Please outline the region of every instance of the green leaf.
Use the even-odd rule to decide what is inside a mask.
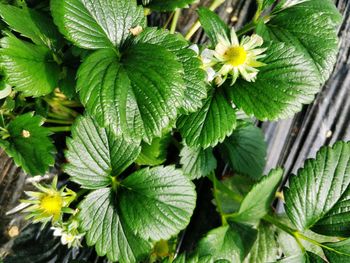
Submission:
[[[158,167],[151,169],[144,169],[136,172],[121,182],[123,187],[120,191],[120,199],[121,211],[124,217],[129,219],[132,218],[130,222],[132,229],[141,236],[146,239],[158,240],[163,239],[167,240],[172,236],[176,234],[187,226],[196,204],[196,194],[194,186],[188,178],[180,171],[171,166],[167,167]]]
[[[325,263],[325,261],[320,257],[312,252],[306,251],[305,253],[301,254],[299,254],[284,258],[280,260],[278,260],[278,262],[285,263]]]
[[[229,222],[229,225],[220,227],[212,230],[203,238],[199,242],[197,250],[200,257],[207,256],[213,256],[214,261],[219,260],[227,260],[230,262],[242,262],[249,252],[255,241],[257,236],[257,231],[254,229],[246,225]]]
[[[9,123],[7,129],[10,136],[6,141],[0,139],[0,145],[6,152],[10,156],[14,159],[15,163],[23,169],[27,173],[31,175],[43,175],[48,171],[49,167],[54,165],[55,159],[54,160],[55,147],[49,137],[51,133],[48,129],[40,126],[43,124],[43,119],[38,116],[34,116],[32,112],[19,116]]]
[[[53,59],[49,49],[43,46],[39,46],[29,43],[24,42],[13,36],[9,36],[1,39],[0,59],[0,65],[4,70],[7,80],[10,85],[15,86],[15,89],[22,92],[24,96],[30,96],[37,97],[45,95],[51,92],[57,86],[59,75],[59,67]]]
[[[199,19],[200,22],[205,32],[208,36],[213,46],[216,46],[218,43],[218,39],[216,38],[220,35],[229,35],[230,31],[226,23],[222,21],[220,17],[214,12],[206,8],[201,7],[198,11]]]
[[[86,239],[89,246],[95,245],[96,251],[99,256],[107,255],[108,259],[112,261],[129,262],[138,262],[150,252],[150,244],[147,240],[157,241],[161,239],[167,239],[176,234],[187,225],[193,212],[196,201],[196,193],[194,189],[194,185],[178,170],[173,167],[158,167],[151,169],[145,169],[135,172],[125,179],[117,183],[116,191],[109,188],[103,188],[90,193],[79,206],[81,210],[79,214],[82,229],[87,232]]]
[[[192,180],[200,178],[208,175],[215,170],[217,166],[217,162],[214,156],[211,148],[204,149],[198,148],[191,148],[185,145],[180,152],[180,164],[182,165],[182,169],[187,176]]]
[[[346,239],[338,242],[334,242],[324,243],[322,244],[327,247],[326,249],[324,246],[323,250],[329,262],[334,263],[340,263],[349,262],[350,258],[350,239]]]
[[[276,14],[267,24],[272,39],[291,44],[297,48],[297,50],[303,53],[305,58],[312,62],[320,79],[323,84],[328,78],[333,69],[338,51],[338,43],[337,32],[335,27],[339,25],[342,19],[339,13],[331,0],[310,0],[290,7]]]
[[[219,149],[222,156],[229,164],[233,170],[241,174],[249,175],[251,178],[256,179],[260,178],[262,176],[266,161],[265,162],[267,147],[264,139],[264,135],[260,129],[252,125],[240,127],[234,131],[230,137],[226,138],[223,144],[219,145]]]
[[[147,256],[151,248],[151,244],[133,233],[132,229],[128,226],[127,221],[119,215],[119,206],[116,200],[116,194],[111,188],[102,188],[91,193],[79,204],[80,212],[78,216],[81,222],[81,228],[87,232],[85,237],[88,246],[95,245],[96,252],[100,256],[106,255],[110,261],[130,262],[130,263],[137,262],[141,259]]]
[[[235,105],[241,108],[249,115],[253,115],[260,120],[274,120],[280,118],[286,118],[301,110],[303,104],[309,103],[314,100],[314,95],[320,90],[319,78],[315,72],[313,64],[305,56],[302,52],[298,51],[293,47],[286,44],[278,43],[271,43],[268,48],[266,57],[261,61],[267,65],[261,68],[256,81],[251,83],[239,78],[233,87],[226,86],[226,90]]]
[[[32,10],[28,8],[24,8],[22,9],[14,6],[8,5],[0,4],[0,16],[2,17],[3,21],[7,23],[11,29],[19,33],[23,36],[31,39],[35,44],[40,45],[45,45],[50,48],[57,45],[57,43],[61,38],[59,33],[54,25],[47,15],[45,15],[35,10]]]
[[[136,5],[136,0],[86,0],[69,0],[65,1],[57,0],[51,0],[51,11],[55,22],[62,34],[76,45],[82,48],[89,49],[96,49],[118,47],[122,45],[131,34],[130,29],[140,26],[144,28],[147,24],[144,15],[143,8]]]
[[[169,32],[165,30],[158,30],[155,28],[147,28],[139,36],[135,38],[134,42],[145,42],[151,44],[160,45],[176,55],[178,61],[181,62],[184,70],[183,78],[185,83],[186,88],[182,103],[182,108],[187,112],[193,112],[202,107],[203,101],[207,96],[206,72],[201,67],[202,63],[195,52],[187,47],[189,47],[188,42],[179,34],[169,34]]]
[[[222,90],[220,89],[213,91],[204,102],[203,107],[196,112],[190,114],[185,116],[181,116],[177,122],[177,126],[186,144],[191,147],[198,147],[207,148],[211,146],[214,147],[232,133],[236,126],[236,114],[234,108],[227,100],[224,95]]]
[[[179,100],[183,95],[182,65],[176,61],[176,56],[163,47],[146,43],[138,43],[128,48],[124,53],[120,62],[113,49],[104,49],[97,51],[88,57],[81,65],[78,74],[77,89],[80,93],[80,97],[87,110],[102,126],[110,125],[116,130],[117,134],[123,134],[127,137],[135,139],[142,139],[149,143],[153,137],[160,137],[162,132],[177,115],[177,108],[181,106]]]
[[[238,213],[232,216],[232,219],[239,222],[255,222],[260,220],[264,216],[271,210],[271,204],[275,197],[276,192],[278,188],[283,177],[283,169],[276,169],[271,171],[268,175],[263,177],[258,183],[256,183],[245,197],[242,202]]]
[[[258,4],[262,11],[263,9],[264,11],[264,9],[269,7],[277,1],[275,0],[257,0]]]
[[[279,256],[279,246],[276,240],[275,235],[275,229],[273,226],[263,222],[260,222],[258,229],[258,233],[257,238],[250,252],[245,261],[245,263],[257,263],[276,262]]]
[[[197,0],[149,0],[148,3],[149,3],[147,7],[148,7],[154,10],[161,11],[172,11],[176,9],[177,8],[183,8]]]
[[[343,236],[349,235],[349,228],[345,225],[348,220],[346,211],[350,209],[345,205],[340,209],[342,202],[349,198],[350,170],[350,143],[338,142],[332,147],[323,147],[316,156],[316,159],[311,159],[306,161],[304,168],[299,170],[297,176],[291,176],[289,183],[289,188],[284,191],[286,204],[285,205],[286,211],[290,219],[299,230],[311,229],[316,232],[321,234],[330,235],[340,234]],[[327,215],[326,222],[332,222],[333,215],[337,218],[335,222],[339,230],[332,232],[333,228],[332,224],[326,224],[321,220]],[[343,217],[342,222],[344,228],[338,226],[341,221],[341,217]],[[343,212],[345,215],[340,216]]]
[[[68,151],[66,153],[66,157],[69,163],[66,165],[64,170],[71,176],[71,180],[80,184],[83,188],[92,189],[98,189],[110,185],[112,181],[112,176],[117,176],[126,169],[129,165],[135,161],[141,150],[140,143],[126,141],[122,136],[118,136],[109,128],[100,128],[90,116],[80,117],[75,123],[72,128],[72,138],[67,140]]]
[[[154,166],[159,165],[165,162],[166,161],[167,153],[167,148],[170,142],[171,138],[171,134],[167,134],[159,138],[155,138],[153,139],[151,144],[149,144],[144,142],[143,141],[141,145],[142,149],[140,154],[135,162],[139,165],[145,165]]]

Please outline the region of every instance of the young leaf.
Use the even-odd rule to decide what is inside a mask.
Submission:
[[[92,189],[98,189],[110,185],[112,181],[112,176],[117,176],[127,168],[137,157],[141,150],[140,143],[126,141],[122,136],[118,136],[109,128],[100,128],[90,116],[85,117],[80,117],[72,127],[72,139],[68,139],[67,143],[68,149],[66,153],[66,157],[69,163],[66,165],[64,170],[71,176],[71,180],[80,184],[83,188]]]
[[[348,221],[346,212],[349,208],[346,201],[340,210],[341,203],[349,198],[350,170],[350,143],[338,142],[332,147],[323,147],[316,156],[316,159],[311,159],[306,161],[304,168],[299,170],[297,176],[291,176],[289,183],[289,188],[284,191],[286,204],[285,205],[286,211],[290,219],[298,229],[303,230],[310,228],[316,232],[327,235],[333,235],[340,234],[345,237],[349,234],[349,230],[346,226],[344,229],[340,228],[333,233],[331,224],[325,224],[321,221],[326,215],[331,222],[333,216],[337,217],[336,223],[339,224],[339,220],[343,224]]]
[[[224,35],[228,36],[230,32],[229,28],[228,27],[225,22],[223,22],[219,16],[214,12],[206,8],[201,7],[198,11],[199,19],[200,22],[205,32],[208,36],[213,46],[217,45],[218,41],[217,37],[220,35]]]
[[[119,191],[120,205],[121,212],[124,218],[130,219],[130,226],[134,232],[147,240],[150,239],[154,240],[167,239],[176,234],[187,226],[196,204],[196,195],[194,186],[188,178],[184,176],[180,170],[176,170],[171,166],[166,167],[158,167],[150,169],[144,169],[134,173],[121,182],[122,187]]]
[[[316,68],[318,76],[322,83],[326,81],[333,69],[338,51],[338,40],[335,26],[338,26],[341,21],[341,17],[331,0],[311,0],[298,4],[294,5],[276,14],[267,24],[270,34],[272,39],[291,44],[304,54],[305,58],[309,60]]]
[[[324,247],[323,250],[329,262],[336,263],[340,263],[349,262],[350,260],[350,239],[346,239],[338,242],[333,242],[323,243]]]
[[[177,126],[186,144],[191,147],[201,147],[205,149],[211,146],[214,147],[232,133],[236,126],[236,114],[233,107],[225,97],[222,90],[218,88],[218,90],[213,91],[205,101],[202,108],[197,111],[186,116],[182,116],[178,119]]]
[[[59,33],[49,17],[35,10],[32,10],[28,8],[20,8],[10,5],[0,4],[0,16],[2,17],[3,21],[7,23],[11,29],[19,33],[23,36],[30,38],[35,44],[40,45],[44,45],[50,48],[57,45],[57,43],[61,38]]]
[[[301,110],[302,105],[310,102],[314,99],[314,95],[319,91],[320,86],[318,77],[315,73],[314,65],[308,60],[302,52],[298,51],[293,47],[286,44],[278,43],[271,43],[268,48],[266,57],[261,61],[267,65],[262,67],[255,82],[248,82],[239,78],[233,87],[227,86],[226,90],[235,104],[242,109],[248,114],[252,114],[260,120],[268,119],[273,120],[280,118],[286,118]]]
[[[212,230],[203,238],[199,242],[197,249],[199,257],[208,256],[212,256],[214,261],[219,260],[227,260],[230,262],[242,262],[249,252],[255,241],[257,236],[257,231],[250,227],[242,224],[238,224],[233,222],[229,222],[229,225],[220,227]]]
[[[181,62],[184,70],[183,78],[185,83],[186,88],[182,103],[182,108],[187,112],[193,112],[202,107],[203,101],[207,96],[207,85],[205,81],[206,77],[205,70],[201,69],[202,63],[195,52],[188,48],[188,43],[180,34],[169,34],[169,32],[164,30],[158,30],[155,28],[146,28],[140,35],[135,38],[134,43],[143,42],[151,44],[160,45],[176,55],[178,61]]]
[[[252,179],[257,179],[261,177],[265,166],[266,150],[266,145],[262,131],[258,128],[252,125],[240,127],[233,132],[231,136],[225,139],[225,140],[219,147],[220,152],[223,158],[228,161],[229,164],[233,170],[241,174],[249,175]]]
[[[146,43],[138,43],[126,49],[120,62],[113,49],[104,49],[96,51],[85,60],[80,67],[78,74],[77,88],[80,92],[80,97],[88,112],[97,120],[100,125],[111,125],[118,133],[134,139],[142,139],[149,143],[153,137],[160,137],[163,129],[169,125],[170,121],[176,117],[177,109],[180,105],[178,100],[183,97],[183,90],[184,86],[182,78],[183,69],[181,63],[177,62],[175,55],[163,47]]]
[[[55,22],[61,32],[65,36],[76,45],[82,48],[89,49],[113,48],[121,46],[131,34],[130,29],[134,28],[138,26],[145,27],[146,23],[142,6],[138,7],[135,0],[69,0],[65,1],[59,0],[51,0],[51,11]]]
[[[250,191],[245,197],[242,202],[238,213],[232,216],[232,219],[239,222],[254,222],[258,221],[269,212],[270,208],[272,202],[275,197],[275,194],[279,186],[283,176],[283,169],[275,169],[270,172],[267,176],[262,177],[261,181],[254,185]]]
[[[165,162],[166,161],[167,153],[167,148],[169,144],[171,139],[171,135],[170,134],[166,134],[160,138],[154,138],[151,143],[152,144],[148,144],[144,142],[143,141],[141,145],[142,149],[140,153],[140,154],[135,162],[139,165],[145,165],[154,166],[159,165]]]
[[[154,10],[166,12],[164,11],[172,11],[176,9],[177,8],[183,8],[197,0],[148,0],[148,7]]]
[[[257,238],[250,252],[245,261],[245,263],[258,263],[275,262],[279,257],[279,246],[275,238],[275,228],[271,225],[269,225],[261,221],[258,228],[258,233]]]
[[[7,80],[10,85],[15,86],[16,91],[21,91],[23,95],[37,97],[45,95],[51,92],[57,86],[59,75],[59,67],[52,57],[50,51],[47,47],[34,45],[34,44],[24,42],[11,35],[7,37],[2,38],[0,43],[1,45],[0,54],[1,58],[0,62],[0,66],[4,69]]]
[[[182,169],[187,176],[192,180],[200,178],[208,175],[216,169],[217,162],[214,156],[211,148],[204,149],[198,148],[191,148],[185,145],[180,152],[180,164],[182,165]]]
[[[107,255],[108,259],[111,261],[115,261],[135,263],[147,256],[151,248],[151,244],[147,241],[134,234],[132,230],[128,225],[126,220],[119,215],[119,208],[116,199],[116,194],[111,188],[104,188],[91,192],[80,204],[80,213],[78,214],[81,224],[81,228],[87,232],[86,237],[87,246],[95,245],[96,251],[99,256]]]
[[[55,158],[54,160],[55,147],[49,137],[50,133],[48,129],[40,126],[43,124],[43,119],[38,116],[33,116],[33,113],[26,113],[28,114],[21,115],[9,123],[7,129],[10,136],[7,140],[0,140],[0,145],[6,152],[9,156],[13,157],[15,163],[23,169],[27,173],[31,175],[44,175],[47,170],[54,164]]]

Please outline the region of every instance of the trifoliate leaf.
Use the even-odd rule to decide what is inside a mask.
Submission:
[[[338,242],[333,242],[323,243],[323,246],[324,244],[323,250],[329,262],[334,263],[340,263],[349,262],[350,260],[350,239],[346,239]]]
[[[88,246],[94,245],[99,256],[107,255],[108,259],[112,261],[129,262],[139,262],[144,256],[148,254],[151,247],[147,240],[157,241],[161,239],[167,239],[176,234],[187,225],[193,212],[196,201],[196,193],[194,189],[194,185],[181,172],[173,167],[158,167],[151,169],[145,169],[135,172],[125,179],[116,183],[115,191],[110,188],[103,188],[90,193],[80,205],[81,212],[79,214],[82,229],[87,232],[86,238]]]
[[[65,167],[65,171],[71,176],[71,180],[80,184],[83,188],[96,189],[110,185],[112,181],[112,176],[117,176],[127,168],[137,157],[141,151],[140,143],[126,141],[122,136],[118,136],[109,128],[100,128],[90,116],[80,117],[72,127],[72,139],[68,139],[67,143],[68,149],[66,153],[66,157],[69,163]]]
[[[55,22],[61,32],[65,36],[76,45],[82,48],[91,49],[111,48],[121,46],[130,35],[132,35],[130,29],[140,26],[144,28],[146,23],[142,6],[138,7],[135,0],[73,0],[61,1],[63,0],[51,0],[51,11]]]
[[[269,31],[272,39],[291,44],[297,48],[297,50],[303,53],[305,58],[312,62],[316,68],[320,82],[324,83],[328,78],[333,69],[335,63],[338,50],[338,42],[337,33],[335,27],[341,23],[341,17],[331,0],[311,0],[298,4],[294,5],[274,15],[267,25]]]
[[[40,126],[43,124],[43,119],[38,116],[33,116],[33,113],[26,113],[28,114],[21,115],[9,123],[7,129],[10,137],[6,140],[0,140],[0,145],[6,152],[10,156],[14,159],[15,163],[23,169],[27,173],[31,175],[43,175],[48,171],[49,167],[53,165],[55,160],[54,158],[55,148],[50,138],[50,131],[46,128]]]
[[[338,226],[340,221],[344,227],[348,221],[346,212],[349,208],[346,201],[343,206],[342,202],[349,198],[350,172],[350,143],[338,142],[332,147],[323,147],[316,156],[316,159],[307,160],[303,168],[299,170],[297,176],[291,176],[289,183],[289,188],[284,191],[286,204],[285,205],[286,211],[290,219],[299,230],[303,230],[311,228],[315,232],[327,235],[334,235],[349,236],[349,227],[343,228]],[[324,222],[332,222],[332,216],[336,217],[336,228],[330,224],[324,224]],[[325,216],[329,217],[325,221],[322,221]]]
[[[23,95],[37,97],[45,95],[51,92],[57,86],[59,75],[59,68],[55,61],[54,61],[48,48],[43,46],[39,46],[29,43],[24,42],[13,36],[9,36],[1,39],[0,59],[0,65],[4,70],[7,80],[10,85],[15,86],[16,91],[21,91]]]
[[[182,65],[176,61],[176,56],[163,47],[146,43],[138,43],[128,48],[120,59],[112,49],[104,49],[96,51],[85,60],[80,67],[78,74],[77,88],[80,93],[82,103],[86,106],[87,110],[102,126],[111,125],[117,133],[133,139],[142,139],[149,143],[153,137],[160,137],[163,129],[167,127],[172,119],[177,116],[177,108],[181,106],[178,99],[183,97],[184,85],[181,75],[183,71]]]
[[[164,30],[158,30],[154,28],[146,28],[135,40],[135,42],[144,42],[152,44],[160,45],[175,54],[179,62],[181,62],[184,70],[183,78],[186,86],[186,88],[182,103],[182,108],[187,112],[193,112],[199,109],[202,105],[204,100],[207,96],[207,84],[205,83],[206,75],[205,71],[201,69],[202,63],[195,52],[188,48],[189,44],[180,34],[170,34]]]
[[[216,159],[214,156],[211,148],[204,149],[198,148],[191,148],[185,145],[180,152],[180,164],[182,165],[182,169],[187,176],[192,180],[200,178],[208,175],[216,169],[217,163]]]
[[[226,23],[222,21],[220,17],[214,12],[206,8],[201,7],[198,11],[199,19],[200,22],[205,32],[208,36],[210,40],[212,45],[215,46],[218,44],[218,39],[217,39],[219,35],[224,35],[228,36],[230,32],[230,31]]]
[[[244,262],[247,263],[258,263],[275,262],[279,257],[279,246],[275,238],[275,230],[274,226],[268,224],[261,221],[258,228],[258,233],[257,238],[249,254]]]
[[[151,248],[151,244],[133,233],[132,229],[127,225],[127,220],[119,215],[119,206],[117,200],[118,195],[111,188],[104,188],[91,192],[80,204],[80,212],[78,216],[80,220],[82,229],[86,231],[86,241],[88,246],[95,245],[96,252],[100,256],[106,255],[110,261],[115,261],[135,263],[147,256]]]
[[[283,175],[283,169],[276,169],[271,171],[268,175],[263,177],[258,183],[256,183],[245,197],[242,202],[239,211],[231,217],[236,221],[241,222],[249,222],[253,223],[260,220],[264,216],[269,212],[271,208],[271,204],[275,197],[276,192],[282,179]]]
[[[159,165],[165,162],[166,161],[167,153],[167,148],[169,144],[171,139],[171,134],[167,134],[159,138],[154,138],[150,144],[144,142],[143,141],[141,145],[142,149],[140,154],[135,162],[139,165],[143,165],[154,166]]]
[[[181,116],[177,122],[177,126],[186,144],[191,147],[198,147],[207,148],[211,146],[214,147],[232,133],[236,126],[236,115],[233,107],[225,97],[222,90],[218,89],[213,92],[204,102],[203,107],[197,111],[186,116]]]
[[[268,48],[266,57],[260,61],[267,65],[261,67],[255,82],[248,82],[239,78],[233,87],[226,86],[226,90],[235,104],[244,110],[247,114],[256,116],[259,120],[274,120],[280,118],[286,118],[301,110],[303,104],[309,103],[314,99],[314,95],[320,90],[319,78],[315,72],[315,66],[305,56],[302,52],[289,45],[280,43],[271,43]]]
[[[176,9],[177,8],[183,8],[197,0],[148,0],[147,7],[148,7],[154,10],[161,11],[172,11]]]
[[[158,167],[151,169],[144,169],[136,172],[121,182],[122,186],[119,192],[121,211],[124,218],[130,219],[130,227],[143,238],[155,240],[168,239],[186,227],[194,210],[196,202],[196,194],[194,186],[188,178],[183,175],[181,171],[170,167]]]
[[[220,227],[212,230],[203,238],[199,242],[197,250],[200,257],[207,256],[212,256],[214,260],[227,260],[230,262],[242,262],[249,252],[255,241],[257,236],[257,231],[254,229],[246,225],[229,222],[229,225]]]
[[[3,21],[7,23],[11,29],[32,40],[35,44],[40,45],[44,45],[50,48],[56,46],[61,37],[59,33],[54,25],[50,19],[45,15],[35,10],[32,10],[28,8],[20,8],[10,5],[0,4],[0,16],[2,17]]]
[[[239,127],[235,130],[230,137],[226,138],[223,144],[219,145],[219,149],[222,156],[229,164],[233,170],[241,174],[248,175],[253,179],[257,179],[261,177],[265,166],[266,150],[266,144],[264,140],[264,135],[260,129],[251,125]]]

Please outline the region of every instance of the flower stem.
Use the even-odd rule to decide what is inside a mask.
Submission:
[[[52,132],[56,133],[61,132],[70,132],[71,130],[71,126],[63,126],[59,127],[47,127],[47,129],[48,129]]]
[[[62,124],[66,124],[70,125],[68,124],[73,124],[73,121],[69,120],[62,120],[50,119],[46,119],[45,122],[48,123]]]
[[[170,29],[170,33],[173,34],[175,33],[178,21],[181,14],[181,9],[177,8],[179,9],[176,9],[173,17]]]
[[[192,26],[186,34],[185,37],[186,40],[190,40],[191,38],[197,31],[200,27],[201,25],[198,19]],[[210,10],[213,11],[215,10],[226,1],[224,0],[214,0],[210,6],[209,7]]]

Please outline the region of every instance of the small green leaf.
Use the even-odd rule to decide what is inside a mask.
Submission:
[[[323,147],[316,156],[316,159],[311,159],[306,161],[304,168],[299,170],[297,176],[291,176],[289,183],[289,187],[284,191],[286,204],[285,205],[286,211],[290,219],[299,230],[311,229],[318,233],[329,235],[340,234],[347,237],[349,233],[349,227],[343,228],[339,227],[339,219],[343,218],[343,224],[348,221],[346,213],[349,207],[346,206],[347,202],[342,207],[342,202],[349,198],[350,172],[350,143],[338,142],[332,147]],[[338,228],[335,232],[331,231],[335,228],[330,224],[325,224],[325,222],[332,222],[333,215],[337,218],[335,222]],[[326,215],[325,221],[322,221]]]
[[[288,44],[272,43],[268,46],[267,55],[262,61],[266,66],[262,66],[255,82],[248,82],[242,79],[238,79],[234,86],[226,86],[226,90],[235,105],[241,108],[249,115],[253,115],[260,120],[274,120],[280,118],[286,118],[301,110],[303,104],[309,103],[314,100],[314,95],[320,90],[319,78],[315,72],[315,66],[306,58],[304,54]]]
[[[340,263],[349,262],[350,260],[350,239],[347,239],[337,242],[322,243],[325,247],[324,246],[323,250],[329,262],[334,263]]]
[[[135,162],[139,165],[145,165],[154,166],[159,165],[165,162],[166,161],[167,153],[167,148],[169,144],[171,139],[171,134],[167,134],[159,138],[154,138],[150,144],[144,142],[143,141],[141,145],[142,149],[140,154]]]
[[[158,167],[151,169],[144,169],[136,172],[121,182],[122,186],[119,193],[121,212],[125,218],[133,218],[130,221],[130,226],[134,231],[147,240],[150,239],[154,240],[167,239],[176,234],[187,226],[196,204],[196,194],[194,186],[188,178],[183,175],[181,171],[170,167]]]
[[[56,45],[61,38],[59,33],[54,25],[47,15],[45,15],[35,10],[32,10],[28,8],[19,8],[14,6],[8,5],[0,4],[0,16],[2,17],[3,21],[7,23],[11,29],[19,33],[23,36],[31,39],[35,44],[40,45],[44,45],[50,48]]]
[[[27,173],[31,175],[43,175],[49,170],[49,166],[53,166],[55,161],[54,154],[56,151],[51,139],[49,137],[51,132],[46,128],[40,126],[43,124],[43,119],[38,116],[34,116],[32,112],[27,114],[21,115],[9,123],[7,129],[10,136],[6,141],[0,139],[0,145],[6,152],[9,156],[13,157],[15,163],[23,169]]]
[[[339,13],[331,0],[311,0],[295,5],[275,14],[267,24],[272,39],[286,43],[291,44],[297,48],[297,50],[303,53],[305,58],[312,62],[322,83],[326,81],[333,69],[338,51],[338,41],[337,32],[335,27],[339,25],[342,19]]]
[[[263,222],[260,222],[258,229],[258,233],[257,238],[250,252],[245,261],[245,263],[258,263],[275,262],[279,257],[279,246],[276,240],[275,235],[275,229],[273,226]]]
[[[228,36],[230,33],[230,31],[226,23],[222,21],[222,19],[214,12],[206,8],[201,7],[198,11],[199,19],[200,22],[205,32],[208,36],[213,46],[216,46],[218,43],[218,39],[217,39],[219,35],[224,35]]]
[[[185,145],[180,152],[180,164],[182,165],[182,169],[187,176],[192,180],[200,178],[208,175],[216,169],[217,162],[214,156],[211,148],[204,149],[198,148],[191,148]]]
[[[88,1],[84,0],[51,0],[51,11],[55,22],[61,32],[65,36],[76,45],[82,48],[89,49],[96,49],[118,47],[122,45],[131,34],[130,29],[134,28],[138,26],[145,27],[146,23],[142,6],[138,7],[135,0],[92,0]]]
[[[249,252],[255,241],[257,236],[257,231],[254,229],[246,225],[229,222],[229,225],[220,227],[212,230],[203,238],[199,242],[197,250],[199,257],[208,256],[212,256],[214,261],[219,260],[227,260],[230,262],[242,262]]]
[[[85,117],[80,117],[72,127],[72,139],[68,139],[67,143],[68,149],[66,153],[66,157],[69,163],[66,165],[64,171],[71,175],[71,180],[80,184],[83,188],[94,189],[105,187],[111,184],[111,177],[119,175],[122,172],[136,159],[140,152],[141,148],[139,143],[126,141],[122,136],[118,136],[109,128],[100,128],[90,116]]]
[[[195,112],[185,116],[181,116],[177,122],[177,126],[186,144],[191,147],[198,147],[207,148],[211,146],[214,147],[232,133],[236,126],[236,114],[234,108],[225,97],[222,90],[219,89],[212,92],[212,94],[205,100],[202,108]]]
[[[133,263],[139,262],[139,260],[147,256],[151,248],[151,244],[133,233],[132,229],[127,225],[127,220],[119,215],[119,207],[117,201],[117,195],[111,188],[103,188],[90,193],[80,204],[80,213],[78,214],[81,224],[81,228],[87,232],[86,237],[87,246],[95,245],[96,251],[99,256],[107,255],[108,259],[112,261],[128,262]]]
[[[148,3],[150,3],[146,6],[154,10],[166,12],[164,11],[172,11],[176,9],[177,8],[183,8],[197,0],[149,0]]]
[[[225,160],[227,160],[232,169],[236,172],[247,175],[254,179],[258,179],[262,176],[266,161],[265,162],[266,154],[266,149],[267,147],[264,139],[264,135],[260,129],[251,125],[240,127],[234,131],[230,137],[226,138],[223,144],[219,145],[219,149],[222,156]]]
[[[245,197],[242,202],[238,213],[232,216],[235,221],[242,222],[254,222],[258,221],[269,212],[271,208],[271,204],[275,197],[275,194],[279,186],[283,176],[283,169],[276,169],[271,171],[268,175],[263,177],[259,182],[254,185],[250,191]]]
[[[59,67],[53,59],[50,50],[46,47],[36,45],[22,41],[11,35],[12,36],[5,37],[1,39],[1,45],[0,54],[1,58],[0,62],[0,66],[4,69],[7,80],[10,85],[15,86],[16,91],[21,91],[23,95],[37,97],[45,95],[51,92],[55,88],[57,87],[59,75]]]

